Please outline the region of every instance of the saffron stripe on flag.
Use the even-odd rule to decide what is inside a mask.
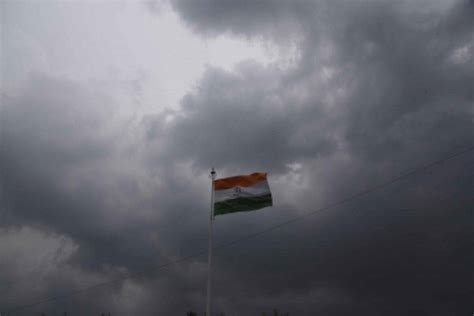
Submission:
[[[237,186],[242,187],[246,187],[253,186],[262,181],[266,181],[267,177],[266,173],[253,173],[253,174],[242,176],[237,176],[215,180],[215,191],[229,189]]]

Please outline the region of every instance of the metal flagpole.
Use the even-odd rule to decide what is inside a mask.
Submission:
[[[212,256],[212,243],[213,231],[214,209],[215,185],[216,170],[213,167],[210,173],[210,176],[212,183],[211,202],[209,222],[209,226],[208,249],[208,272],[207,291],[206,314],[206,316],[211,316],[211,278]]]

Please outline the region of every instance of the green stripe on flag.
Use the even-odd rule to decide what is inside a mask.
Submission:
[[[221,215],[229,213],[239,212],[244,211],[251,211],[270,206],[272,206],[272,198],[271,194],[265,194],[267,195],[248,197],[240,197],[235,199],[231,199],[215,203],[214,215]]]

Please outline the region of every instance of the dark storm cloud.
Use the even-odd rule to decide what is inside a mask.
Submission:
[[[296,45],[294,64],[282,66],[277,62],[264,66],[252,61],[244,61],[231,71],[209,67],[194,89],[182,100],[180,108],[149,116],[137,123],[132,119],[121,120],[113,93],[104,88],[43,74],[34,75],[16,96],[2,100],[0,174],[3,240],[18,240],[18,260],[5,260],[0,267],[0,277],[8,281],[14,299],[0,295],[0,311],[33,298],[65,294],[71,290],[130,274],[206,248],[207,193],[205,172],[214,165],[221,176],[260,170],[269,172],[276,207],[251,214],[229,215],[216,220],[216,243],[226,242],[285,220],[294,215],[334,202],[410,169],[473,144],[473,3],[342,1],[321,2],[301,1],[175,1],[170,4],[196,33],[214,36],[222,33],[269,41],[278,48]],[[345,206],[315,215],[304,221],[215,253],[215,311],[249,315],[278,308],[294,315],[401,315],[459,315],[471,312],[472,285],[468,278],[472,264],[471,239],[473,153],[456,159]],[[113,284],[67,300],[36,307],[34,311],[97,313],[110,309],[114,314],[184,314],[188,309],[203,310],[206,269],[204,256],[186,263]],[[28,256],[44,256],[42,249],[56,249],[50,254],[51,271],[35,283],[40,288],[27,290],[18,281],[23,271],[36,271]],[[147,3],[154,13],[158,6]]]
[[[27,230],[23,239],[19,239],[19,248],[32,243],[33,238],[38,238],[37,252],[23,253],[18,249],[18,260],[38,260],[40,264],[31,269],[45,270],[48,264],[51,271],[38,280],[32,272],[29,280],[18,281],[21,275],[29,271],[27,262],[17,265],[9,261],[3,261],[1,270],[8,294],[1,301],[2,311],[23,301],[62,294],[109,279],[143,270],[171,260],[179,248],[178,244],[200,227],[190,228],[186,221],[180,220],[185,211],[173,216],[165,215],[169,208],[180,208],[180,204],[168,194],[177,190],[175,175],[158,172],[159,179],[148,175],[149,169],[145,164],[140,171],[133,167],[140,159],[133,154],[140,151],[136,145],[123,140],[124,133],[133,139],[130,126],[122,123],[117,131],[117,102],[101,89],[73,81],[36,73],[17,96],[7,98],[2,105],[1,132],[0,178],[2,203],[1,228],[5,237],[22,236],[23,227],[33,227],[32,233]],[[120,309],[119,304],[109,300],[115,296],[120,298],[126,286],[111,284],[109,288],[96,290],[93,294],[71,299],[63,308],[73,310],[82,305],[90,306],[82,311],[96,312],[102,306]],[[47,254],[57,246],[53,240],[68,238],[70,251],[58,265]],[[39,310],[60,311],[61,305],[38,306]],[[180,229],[168,230],[170,224],[181,226],[183,239],[175,238]],[[137,301],[150,295],[139,291]],[[98,295],[98,302],[90,303],[91,296]],[[159,215],[165,217],[165,223],[160,224]],[[150,304],[145,310],[161,307]],[[192,207],[186,206],[186,210],[195,210],[197,203]],[[159,186],[165,186],[167,190],[161,190]]]
[[[260,36],[273,36],[283,39],[290,34],[294,35],[294,31],[300,27],[300,19],[303,17],[310,17],[315,12],[316,7],[314,2],[299,1],[292,2],[286,1],[219,1],[215,0],[205,1],[172,1],[171,4],[182,17],[184,21],[197,31],[211,36],[226,33],[244,35],[249,37]]]
[[[177,1],[174,8],[199,30],[213,29],[217,31],[226,27],[238,34],[247,34],[248,17],[258,25],[252,33],[258,35],[263,34],[267,19],[252,19],[250,12],[279,12],[291,16],[298,7],[313,7],[300,16],[297,22],[306,26],[299,35],[303,37],[300,48],[301,57],[294,70],[278,72],[256,67],[248,74],[227,75],[217,78],[214,71],[202,80],[203,89],[184,100],[184,119],[175,123],[187,122],[190,129],[219,129],[226,140],[227,147],[224,151],[217,136],[206,150],[197,155],[207,155],[203,161],[210,161],[209,156],[238,155],[244,147],[234,142],[242,137],[242,144],[249,145],[248,139],[246,123],[253,127],[260,121],[264,126],[255,136],[257,145],[260,138],[273,133],[271,141],[264,141],[258,154],[263,154],[273,146],[278,153],[278,147],[286,143],[283,138],[311,142],[313,146],[322,138],[328,138],[328,144],[335,145],[334,137],[339,137],[356,151],[374,156],[388,154],[396,147],[400,150],[409,145],[405,138],[418,145],[431,141],[438,145],[431,144],[422,150],[439,147],[439,140],[446,145],[468,141],[469,133],[465,133],[472,124],[472,95],[470,82],[474,80],[471,69],[474,61],[470,57],[466,62],[456,63],[450,59],[455,50],[472,44],[472,6],[466,3],[459,3],[442,14],[429,11],[407,13],[414,8],[386,3],[371,2],[337,3],[331,5],[313,2],[297,2],[291,6],[294,10],[286,10],[287,2],[232,2],[196,1]],[[290,155],[300,158],[301,153],[292,147],[276,158],[291,161]],[[190,135],[200,149],[199,133],[176,128],[177,135]],[[235,108],[246,120],[228,115],[222,118],[221,113]],[[243,95],[238,91],[250,91],[242,98],[228,96],[233,93]],[[307,150],[307,155],[313,157],[318,150]],[[257,80],[259,94],[251,94],[255,86]],[[309,124],[320,129],[305,131]],[[264,125],[275,116],[282,119]],[[232,126],[238,126],[244,132],[236,133]],[[288,97],[292,92],[297,95],[293,99]],[[235,106],[223,106],[231,101]],[[225,19],[226,14],[236,18]],[[199,125],[200,118],[207,120]],[[178,141],[179,145],[190,142]],[[442,135],[440,140],[434,135]],[[443,128],[451,129],[448,133]],[[222,123],[226,128],[217,125]],[[262,116],[262,108],[266,110]]]
[[[175,116],[168,133],[168,153],[203,169],[211,162],[229,174],[237,170],[267,169],[274,175],[291,173],[292,167],[300,163],[302,177],[313,186],[303,190],[301,205],[315,205],[337,199],[456,149],[472,145],[473,125],[473,51],[474,25],[472,4],[461,1],[448,6],[444,3],[339,2],[335,3],[297,2],[250,2],[178,1],[173,3],[175,9],[193,29],[204,34],[223,32],[272,40],[278,45],[286,45],[289,39],[277,37],[280,25],[290,35],[298,39],[299,59],[293,67],[285,68],[242,65],[232,73],[211,69],[205,74],[197,89],[183,100],[181,112]],[[244,255],[240,253],[224,263],[222,279],[229,273],[249,306],[259,306],[259,299],[267,304],[287,306],[306,315],[318,311],[336,315],[350,310],[357,313],[384,314],[435,312],[445,315],[467,312],[472,288],[466,280],[472,260],[469,254],[469,228],[465,221],[469,218],[469,192],[472,188],[472,172],[463,173],[471,155],[458,165],[447,165],[432,178],[423,177],[393,189],[396,194],[378,195],[320,219],[336,228],[314,237],[315,248],[307,249],[307,240],[321,227],[313,222],[301,230],[301,244],[289,241],[283,232],[275,237],[282,245],[279,257],[266,247],[257,245],[247,251],[252,257],[247,270],[237,261]],[[339,298],[338,303],[311,300],[311,290],[327,292],[329,297]],[[325,197],[311,194],[313,189],[325,186]],[[363,215],[348,215],[361,209],[373,210]],[[229,289],[221,298],[234,296]],[[263,292],[274,298],[266,301]],[[227,306],[237,307],[227,300]]]
[[[5,282],[0,303],[2,311],[16,305],[48,297],[62,295],[105,281],[135,274],[205,248],[207,218],[208,186],[197,190],[187,174],[180,172],[182,166],[165,161],[158,164],[149,160],[148,156],[153,156],[154,148],[141,148],[142,132],[132,124],[124,124],[118,117],[117,100],[100,87],[36,73],[16,96],[6,98],[2,105],[1,162],[2,235],[9,249],[17,244],[16,259],[2,261],[0,277]],[[205,266],[203,257],[187,265],[146,273],[130,281],[113,283],[57,303],[34,306],[33,311],[61,312],[65,310],[92,313],[103,311],[122,312],[125,307],[130,306],[130,313],[183,312],[192,307],[198,308],[203,296],[202,286],[205,282]],[[60,251],[65,247],[67,255],[59,260],[49,252]],[[27,309],[20,313],[28,314],[32,311]],[[68,240],[63,247],[61,240]],[[156,296],[163,298],[156,302]]]
[[[209,69],[200,83],[196,93],[188,95],[182,102],[182,111],[178,113],[169,124],[166,136],[167,141],[165,145],[167,149],[164,153],[170,161],[178,159],[191,162],[200,169],[208,168],[209,164],[219,167],[232,166],[237,160],[240,167],[247,169],[265,169],[271,172],[285,172],[289,164],[307,156],[323,155],[332,151],[337,145],[337,141],[329,132],[331,121],[323,109],[316,107],[312,109],[301,109],[301,105],[291,97],[285,96],[286,91],[279,80],[283,72],[271,67],[264,68],[252,62],[239,64],[235,73],[230,73],[217,69]]]

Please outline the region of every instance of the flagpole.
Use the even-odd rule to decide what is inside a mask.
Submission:
[[[209,225],[208,248],[208,270],[207,291],[206,314],[206,316],[211,316],[211,278],[212,256],[212,243],[213,231],[214,209],[215,185],[216,170],[212,168],[210,173],[210,177],[212,182],[211,203],[209,221]]]

